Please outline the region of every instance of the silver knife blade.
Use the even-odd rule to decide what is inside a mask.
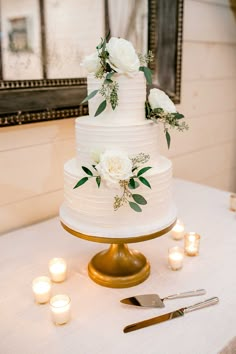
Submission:
[[[146,320],[131,324],[127,326],[123,329],[123,332],[126,333],[140,329],[146,327],[156,324],[173,319],[184,315],[184,308],[182,308],[180,309],[175,311],[159,316]]]
[[[213,297],[206,300],[187,307],[184,307],[166,314],[152,318],[146,320],[131,324],[127,326],[123,329],[123,332],[126,333],[140,329],[149,326],[173,319],[179,317],[181,317],[186,313],[200,309],[216,304],[220,301],[218,297]]]

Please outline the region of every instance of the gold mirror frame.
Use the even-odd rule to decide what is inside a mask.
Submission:
[[[19,80],[11,81],[0,80],[0,127],[46,121],[76,117],[88,114],[88,106],[79,104],[86,95],[86,78],[73,78],[49,79],[45,78],[38,80]],[[158,75],[159,83],[157,86],[166,91],[175,103],[180,103],[181,85],[182,36],[183,28],[183,4],[184,0],[148,0],[148,49],[154,53],[156,60],[149,65],[154,74],[154,80],[157,73],[157,64],[158,66]],[[44,0],[39,0],[41,17],[42,39],[42,52],[45,52],[45,45]],[[107,0],[104,1],[105,11],[105,19],[106,27],[109,22]],[[1,77],[1,50],[0,48],[0,79]],[[43,70],[45,77],[47,70]]]

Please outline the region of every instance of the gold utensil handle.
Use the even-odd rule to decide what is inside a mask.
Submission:
[[[216,304],[219,302],[219,298],[217,297],[214,297],[210,298],[202,302],[197,303],[191,306],[187,307],[184,309],[184,313],[186,313],[199,309]]]
[[[191,291],[180,293],[179,293],[165,297],[164,299],[173,299],[189,297],[195,296],[204,295],[206,294],[206,290],[204,289],[198,289],[196,290]]]

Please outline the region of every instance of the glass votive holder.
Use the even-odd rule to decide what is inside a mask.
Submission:
[[[67,275],[67,266],[66,261],[62,258],[54,258],[50,260],[49,265],[49,269],[51,280],[54,282],[61,282],[65,280]]]
[[[45,276],[42,276],[35,278],[32,283],[32,288],[34,295],[35,301],[40,304],[43,304],[48,302],[50,298],[51,294],[51,281],[49,277]]]
[[[169,248],[168,253],[168,261],[169,265],[172,270],[178,270],[182,268],[183,264],[184,252],[183,248],[176,246],[174,247]]]
[[[183,239],[184,235],[185,231],[184,233],[185,228],[184,223],[180,220],[178,219],[174,227],[172,228],[171,233],[173,239],[175,240],[179,240]]]
[[[188,232],[190,233],[186,233],[184,237],[184,246],[185,254],[189,256],[197,256],[199,253],[200,239],[200,235],[194,232]]]
[[[236,212],[236,194],[234,193],[233,192],[230,196],[230,210]]]
[[[52,321],[57,325],[61,325],[65,324],[70,320],[70,316],[71,300],[69,296],[64,294],[54,295],[50,300],[50,306],[52,318]]]

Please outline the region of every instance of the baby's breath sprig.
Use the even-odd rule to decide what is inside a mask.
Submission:
[[[147,154],[141,153],[131,159],[133,167],[132,169],[133,175],[129,180],[119,181],[121,188],[123,188],[123,194],[119,197],[117,194],[114,198],[114,202],[113,206],[115,211],[125,204],[128,203],[133,210],[137,212],[142,212],[140,205],[146,205],[147,203],[146,199],[140,194],[132,193],[132,191],[140,186],[140,182],[147,187],[151,188],[151,186],[147,179],[143,177],[143,174],[148,171],[152,167],[144,167],[139,170],[139,165],[145,163],[149,160],[150,156]]]
[[[144,65],[149,63],[153,61],[154,60],[154,56],[151,50],[149,50],[148,53],[143,55],[144,54],[138,53],[138,57],[140,62],[140,65]]]
[[[99,92],[105,99],[105,100],[111,104],[113,110],[115,109],[118,104],[118,90],[119,86],[117,82],[113,81],[110,79],[106,79],[103,83],[101,88],[99,91]]]

